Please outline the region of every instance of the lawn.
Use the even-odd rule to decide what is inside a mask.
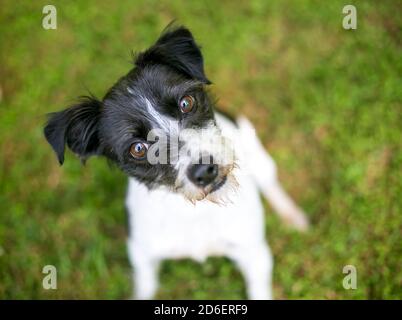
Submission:
[[[73,298],[128,299],[131,294],[131,270],[127,258],[125,241],[127,236],[124,203],[126,177],[102,159],[91,158],[84,167],[71,152],[66,153],[66,163],[60,168],[53,152],[42,136],[46,113],[64,108],[89,91],[99,97],[121,76],[131,68],[131,51],[139,51],[152,44],[166,25],[174,19],[190,28],[203,49],[207,75],[214,83],[211,88],[223,109],[234,114],[243,113],[253,121],[263,142],[278,163],[280,177],[287,190],[306,211],[312,223],[310,230],[304,234],[286,228],[266,204],[266,234],[275,258],[274,279],[274,297],[281,299],[402,299],[402,4],[397,1],[352,1],[357,9],[357,30],[344,30],[342,26],[344,1],[191,1],[175,2],[145,1],[53,1],[57,9],[57,30],[42,29],[42,9],[49,1],[19,1],[4,0],[1,5],[0,20],[0,299],[52,299]],[[232,299],[245,298],[244,284],[239,273],[228,259],[211,257],[204,265],[189,261],[168,261],[162,265],[159,298]],[[42,286],[42,267],[54,264],[58,273],[58,290],[45,290]],[[347,290],[342,286],[344,265],[354,265],[357,270],[357,290]]]

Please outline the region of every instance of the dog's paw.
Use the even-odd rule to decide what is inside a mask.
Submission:
[[[309,228],[310,223],[305,213],[301,210],[299,209],[295,209],[291,214],[287,215],[283,218],[284,222],[289,226],[301,232],[306,232]]]

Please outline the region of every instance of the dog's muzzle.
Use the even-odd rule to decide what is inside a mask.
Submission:
[[[189,166],[187,172],[187,176],[190,181],[197,187],[201,189],[205,195],[212,193],[218,190],[226,183],[227,179],[227,174],[231,171],[223,166],[220,166],[216,164],[193,164]]]
[[[187,175],[190,181],[194,183],[197,187],[204,188],[213,183],[218,176],[219,170],[218,165],[216,164],[194,164],[189,167],[187,171]]]

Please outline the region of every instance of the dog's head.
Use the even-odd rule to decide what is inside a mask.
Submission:
[[[77,104],[63,111],[51,114],[45,129],[45,136],[57,154],[60,163],[63,164],[65,144],[81,158],[85,159],[92,155],[102,155],[113,161],[127,174],[150,188],[163,186],[180,193],[193,202],[204,198],[217,202],[224,201],[227,193],[235,187],[236,181],[232,172],[235,162],[230,141],[223,137],[216,124],[213,108],[214,102],[207,91],[207,86],[210,82],[204,73],[203,58],[201,52],[189,30],[183,27],[166,30],[153,46],[135,57],[135,67],[112,87],[101,101],[91,97],[84,98]]]

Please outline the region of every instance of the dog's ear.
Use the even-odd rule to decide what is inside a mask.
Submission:
[[[102,103],[97,99],[90,97],[83,97],[81,101],[75,105],[65,110],[50,114],[49,119],[44,129],[45,137],[56,153],[60,164],[63,164],[64,160],[65,142],[67,146],[83,160],[94,154],[99,154],[100,144],[98,133],[99,121],[102,108]]]
[[[205,75],[204,71],[203,58],[199,47],[196,43],[191,33],[187,28],[183,27],[172,29],[168,27],[166,31],[162,34],[155,44],[147,50],[139,54],[135,62],[136,66],[141,67],[151,64],[160,64],[169,66],[179,72],[190,78],[201,81],[206,84],[212,84]]]

